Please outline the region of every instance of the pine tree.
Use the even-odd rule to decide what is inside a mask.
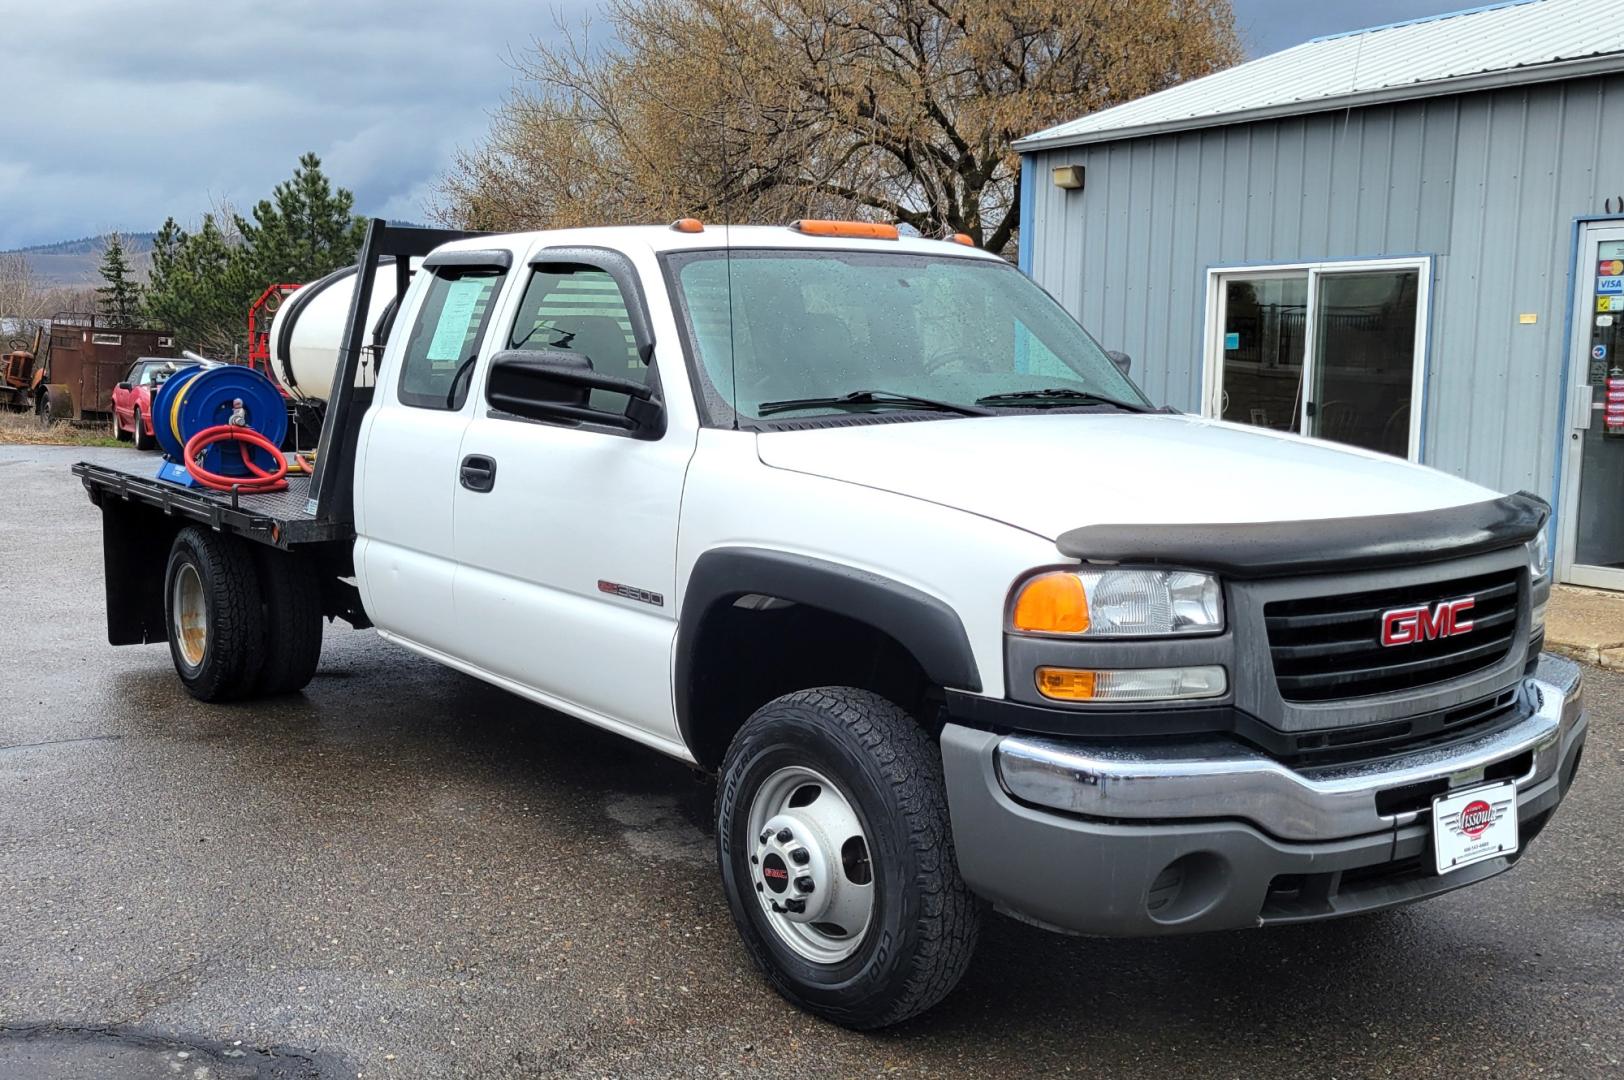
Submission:
[[[235,223],[250,257],[250,266],[263,285],[279,282],[308,282],[355,261],[365,234],[365,221],[353,214],[354,195],[346,189],[333,189],[315,153],[305,153],[291,179],[276,186],[270,200],[262,200],[252,209],[252,220],[237,216]]]
[[[131,268],[125,254],[121,236],[116,232],[109,234],[106,242],[100,272],[105,284],[97,289],[99,313],[108,317],[111,327],[128,328],[136,326],[141,308],[141,289],[139,283],[133,280]]]
[[[181,229],[171,217],[155,237],[149,288],[143,309],[150,319],[176,331],[179,345],[221,358],[230,358],[244,344],[247,308],[268,284],[307,283],[356,261],[366,224],[352,213],[354,197],[347,189],[333,189],[315,154],[305,154],[291,179],[276,186],[271,199],[258,202],[250,217],[207,214],[195,234]]]

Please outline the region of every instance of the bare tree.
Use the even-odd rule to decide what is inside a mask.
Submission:
[[[681,214],[776,221],[807,214],[866,216],[907,223],[928,236],[962,232],[992,251],[1010,248],[1019,217],[1015,138],[1052,124],[1138,97],[1229,65],[1241,57],[1229,0],[610,0],[607,15],[614,45],[598,44],[585,30],[563,33],[519,62],[527,85],[501,106],[485,143],[461,155],[442,185],[438,217],[470,227],[510,228],[667,219]]]
[[[28,322],[38,319],[46,313],[43,309],[47,293],[36,280],[26,256],[21,254],[0,254],[0,317]]]

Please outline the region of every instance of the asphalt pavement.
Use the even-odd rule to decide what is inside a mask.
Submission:
[[[157,464],[131,450],[0,446],[0,1078],[247,1077],[769,1076],[789,1080],[828,1075],[1176,1077],[1604,1077],[1624,1074],[1624,749],[1624,676],[1590,670],[1591,741],[1572,795],[1517,869],[1481,885],[1396,912],[1324,925],[1143,941],[1067,939],[993,916],[968,976],[947,1002],[912,1023],[874,1035],[845,1032],[792,1009],[767,988],[741,951],[718,887],[709,821],[714,785],[685,766],[394,649],[370,633],[329,626],[319,674],[303,695],[237,706],[203,706],[180,690],[165,645],[113,648],[104,643],[99,517],[68,468],[76,459]]]

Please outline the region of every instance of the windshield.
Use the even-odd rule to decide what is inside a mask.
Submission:
[[[669,262],[712,414],[728,415],[734,404],[741,419],[797,419],[857,411],[902,411],[910,404],[881,397],[904,395],[960,406],[991,405],[999,409],[1029,409],[1098,404],[1097,397],[1144,407],[1148,401],[1081,327],[1043,291],[1008,264],[983,259],[898,253],[747,250],[676,253]],[[836,398],[859,391],[877,392],[854,402],[809,403],[807,399]],[[1034,391],[1052,391],[1026,399],[985,400]]]

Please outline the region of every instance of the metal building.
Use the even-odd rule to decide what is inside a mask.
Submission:
[[[1131,354],[1136,377],[1155,399],[1185,410],[1337,440],[1417,460],[1501,490],[1532,489],[1556,505],[1558,572],[1563,580],[1624,589],[1624,242],[1624,21],[1606,0],[1522,0],[1314,41],[1022,139],[1020,264],[1084,322],[1107,347]]]

